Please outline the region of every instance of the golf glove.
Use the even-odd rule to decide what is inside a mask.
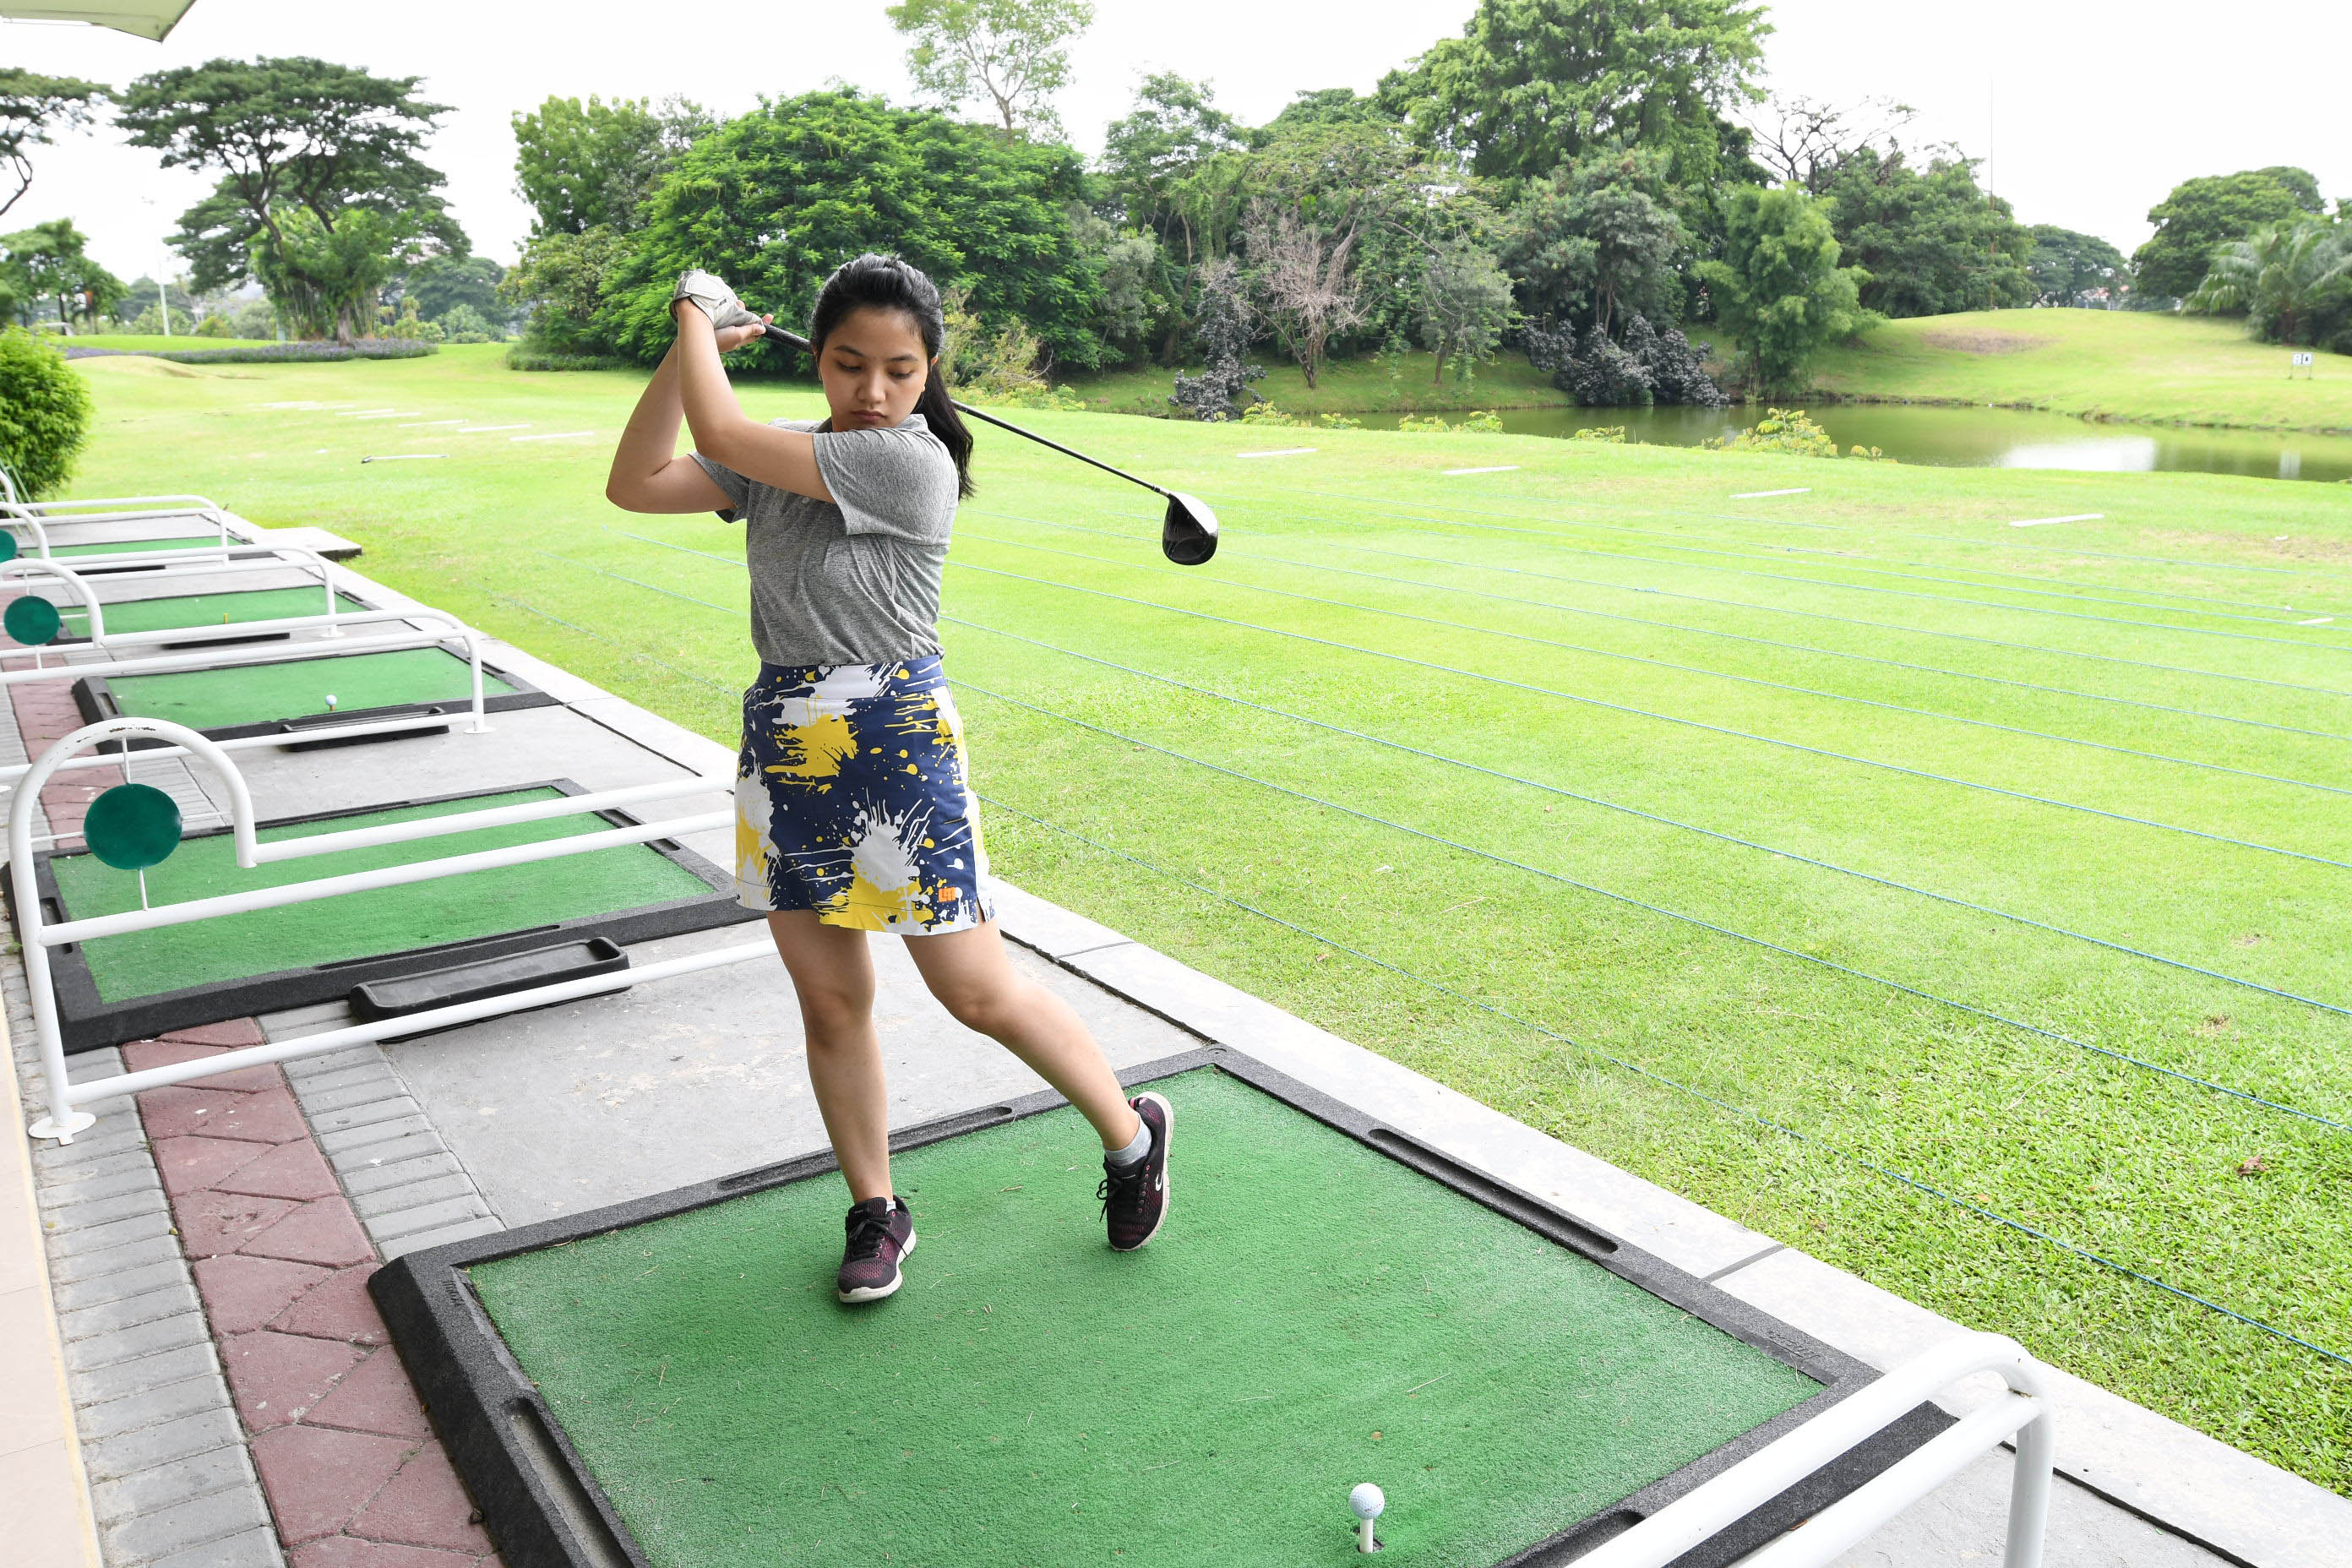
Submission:
[[[678,299],[690,300],[703,311],[716,328],[761,324],[759,317],[744,307],[730,286],[713,274],[695,268],[681,274],[672,298],[674,303]]]

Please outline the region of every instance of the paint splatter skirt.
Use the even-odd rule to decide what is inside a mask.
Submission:
[[[824,923],[909,936],[954,932],[992,917],[993,904],[976,802],[968,782],[961,729],[939,655],[886,664],[826,667],[764,666],[746,694],[737,788],[736,876],[739,901],[756,910],[813,910]]]

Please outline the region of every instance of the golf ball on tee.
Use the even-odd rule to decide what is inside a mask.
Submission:
[[[1378,1517],[1384,1510],[1385,1499],[1381,1489],[1373,1483],[1366,1482],[1354,1487],[1349,1495],[1349,1506],[1359,1519],[1369,1520]]]

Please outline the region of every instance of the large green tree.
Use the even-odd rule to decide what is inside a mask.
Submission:
[[[2256,227],[2305,215],[2319,216],[2325,211],[2314,176],[2300,168],[2276,166],[2224,175],[2185,180],[2147,215],[2157,229],[2134,255],[2133,266],[2137,290],[2151,297],[2186,298],[2202,282],[2219,248],[2248,237]]]
[[[0,238],[0,289],[11,297],[18,319],[29,321],[36,304],[53,305],[59,321],[67,325],[112,311],[126,295],[127,286],[87,253],[87,239],[68,218],[58,218]]]
[[[1074,241],[1065,207],[1082,195],[1083,169],[1068,148],[1006,137],[932,111],[896,109],[878,98],[840,89],[769,102],[718,129],[685,154],[648,204],[646,226],[619,280],[613,328],[626,351],[650,361],[666,351],[675,332],[666,306],[674,279],[686,268],[705,267],[728,279],[748,303],[788,321],[805,318],[819,286],[835,267],[866,250],[893,251],[930,275],[943,289],[968,289],[970,308],[985,322],[1024,321],[1057,360],[1089,366],[1102,358],[1099,269]]]
[[[1068,79],[1068,46],[1095,19],[1091,0],[903,0],[885,12],[897,29],[913,38],[906,58],[916,85],[950,110],[971,103],[982,106],[997,116],[1003,135],[1058,135],[1059,124],[1050,100]]]
[[[664,174],[693,142],[714,127],[711,116],[696,103],[674,98],[656,105],[646,100],[617,100],[608,104],[593,95],[585,100],[550,97],[537,110],[513,114],[510,123],[517,145],[517,191],[534,209],[533,234],[580,234],[599,226],[623,231],[635,227],[641,207]]]
[[[488,258],[478,256],[460,258],[432,256],[416,264],[401,279],[402,297],[415,301],[417,314],[424,320],[437,321],[459,306],[469,309],[493,323],[505,324],[509,314],[498,291],[507,270]]]
[[[2098,303],[2097,295],[2112,309],[2128,280],[2128,264],[2118,249],[2102,238],[2052,225],[2034,225],[2031,231],[2034,247],[2028,264],[2037,305],[2053,308],[2082,308]]]
[[[1100,165],[1108,184],[1108,198],[1130,225],[1151,227],[1189,259],[1195,252],[1196,240],[1178,193],[1207,159],[1241,149],[1247,139],[1239,122],[1214,104],[1211,84],[1164,72],[1147,76],[1139,87],[1131,111],[1108,125]]]
[[[1863,270],[1840,267],[1840,247],[1822,205],[1794,185],[1771,188],[1743,186],[1731,189],[1725,203],[1723,255],[1698,265],[1717,320],[1737,337],[1753,390],[1772,393],[1793,388],[1819,351],[1866,326],[1874,318],[1858,303]]]
[[[1502,257],[1514,280],[1520,308],[1539,328],[1564,325],[1589,312],[1590,323],[1607,335],[1621,330],[1623,319],[1637,314],[1670,324],[1680,313],[1682,289],[1678,268],[1687,243],[1686,232],[1671,205],[1664,154],[1637,149],[1601,148],[1560,169],[1552,179],[1535,185],[1510,212]]]
[[[2330,222],[2305,216],[2256,228],[2248,237],[2220,247],[2206,277],[2184,301],[2188,309],[2202,312],[2245,314],[2251,332],[2265,341],[2300,346],[2320,342],[2352,305],[2352,220]]]
[[[32,181],[31,147],[52,142],[54,131],[80,129],[89,124],[110,92],[103,85],[74,78],[49,76],[17,68],[0,68],[0,215],[5,215],[27,190]]]
[[[1904,153],[1864,146],[1847,156],[1827,185],[1824,205],[1844,260],[1866,271],[1860,303],[1890,318],[2026,306],[2034,295],[2027,266],[2034,247],[2031,233],[2016,222],[2007,204],[1978,186],[1970,161],[1937,157],[1924,171],[1913,167]]]
[[[307,57],[217,59],[142,76],[122,93],[118,119],[132,144],[158,151],[165,166],[218,171],[215,194],[185,213],[172,245],[189,259],[200,292],[258,276],[289,318],[346,340],[373,319],[373,289],[400,267],[436,251],[463,255],[469,247],[440,197],[443,177],[416,156],[446,107],[415,97],[420,78],[386,78]],[[335,236],[352,220],[373,243],[386,248],[389,268]]]
[[[1763,39],[1773,30],[1759,0],[1480,0],[1463,37],[1444,40],[1381,84],[1382,103],[1407,119],[1425,144],[1462,155],[1477,174],[1518,179],[1541,178],[1599,144],[1637,144],[1666,153],[1685,183],[1704,184],[1718,170],[1727,140],[1744,148],[1746,137],[1724,119],[1727,110],[1763,96],[1755,80],[1763,62]]]

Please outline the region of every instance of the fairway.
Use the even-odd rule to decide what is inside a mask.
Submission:
[[[2352,1176],[2352,952],[2344,930],[2352,858],[2352,507],[2342,489],[2219,477],[1915,468],[1514,437],[1224,428],[1025,411],[1020,422],[1211,502],[1226,529],[1216,560],[1189,571],[1160,561],[1149,499],[1020,442],[982,434],[946,579],[941,631],[971,742],[992,863],[1005,877],[1764,1232],[2335,1489],[2352,1482],[2352,1281],[2341,1219]],[[159,440],[185,455],[184,480],[265,526],[313,523],[362,542],[373,574],[731,746],[750,654],[740,531],[709,517],[630,517],[601,500],[607,451],[639,384],[630,374],[513,375],[487,349],[423,360],[163,380],[91,368],[101,430],[82,489],[131,489]],[[324,415],[254,406],[302,398],[599,435],[565,447],[452,435],[446,462],[359,467],[367,438]],[[751,381],[745,403],[761,418],[819,411],[813,393]],[[1270,447],[1316,448],[1275,463],[1237,458]]]
[[[102,603],[101,612],[109,634],[200,627],[274,619],[321,616],[325,610],[325,594],[320,588],[286,588],[179,595]],[[88,611],[77,604],[66,600],[59,605],[68,637],[88,637]],[[357,612],[368,607],[349,595],[336,595],[337,613]]]
[[[467,1274],[501,1336],[655,1565],[917,1562],[1339,1564],[1354,1556],[1346,1494],[1358,1481],[1377,1481],[1391,1499],[1379,1532],[1390,1562],[1484,1568],[1579,1523],[1821,1393],[1824,1384],[1561,1246],[1223,1072],[1198,1068],[1155,1083],[1171,1100],[1186,1149],[1181,1241],[1128,1258],[1104,1248],[1087,1171],[1091,1131],[1066,1107],[903,1152],[894,1165],[922,1237],[908,1289],[883,1306],[845,1310],[828,1289],[840,1188],[826,1175],[472,1267]]]

